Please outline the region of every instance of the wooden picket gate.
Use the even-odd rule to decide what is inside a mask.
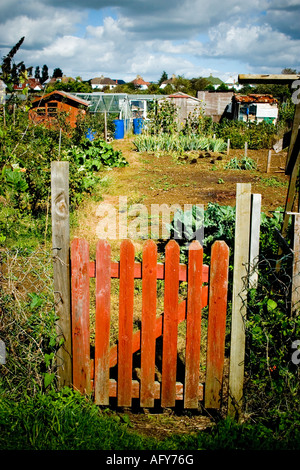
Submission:
[[[95,262],[89,260],[89,244],[84,239],[74,239],[71,244],[72,351],[73,387],[83,393],[93,394],[95,403],[101,405],[108,405],[111,397],[116,397],[118,406],[131,407],[133,398],[139,399],[140,407],[153,408],[155,400],[160,400],[161,407],[174,407],[177,400],[183,400],[184,408],[197,408],[203,399],[206,408],[219,408],[223,377],[227,302],[229,250],[225,242],[217,240],[212,247],[210,267],[203,265],[203,250],[199,242],[193,241],[189,251],[189,260],[187,265],[180,264],[180,252],[178,244],[173,240],[169,241],[165,250],[165,261],[162,265],[157,262],[157,247],[152,239],[144,243],[142,263],[135,262],[135,251],[133,243],[129,240],[123,240],[120,249],[120,262],[111,262],[111,247],[107,241],[99,240],[97,245]],[[119,278],[119,335],[117,345],[110,347],[110,312],[111,278]],[[205,384],[199,383],[201,324],[201,309],[208,304],[208,322]],[[178,324],[186,319],[185,377],[183,382],[176,382]],[[91,276],[96,278],[95,354],[92,359],[90,352],[90,291],[89,284]],[[142,279],[142,307],[141,330],[133,333],[134,291],[134,282],[136,278]],[[155,380],[155,367],[156,339],[163,335],[161,383]],[[158,317],[156,312],[157,279],[164,279],[164,314]],[[140,380],[132,380],[133,353],[141,351]],[[187,298],[179,303],[179,284],[182,280],[188,282]],[[110,368],[117,366],[117,380],[110,378]]]

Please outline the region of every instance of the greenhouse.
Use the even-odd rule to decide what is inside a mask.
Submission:
[[[107,113],[114,114],[116,118],[120,119],[124,121],[125,132],[131,129],[132,125],[133,119],[138,118],[147,119],[147,111],[148,113],[150,103],[156,100],[162,99],[166,97],[165,95],[151,95],[133,94],[131,95],[123,93],[112,93],[94,92],[92,93],[75,93],[73,94],[90,103],[89,111],[92,113]]]

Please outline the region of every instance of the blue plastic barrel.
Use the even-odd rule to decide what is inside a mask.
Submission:
[[[121,120],[117,119],[113,121],[115,125],[115,129],[114,138],[117,139],[123,139],[124,137],[124,120]]]
[[[91,141],[93,141],[95,137],[95,135],[96,133],[91,130],[93,129],[89,128],[88,129],[88,130],[86,134],[86,138]]]
[[[143,126],[143,119],[141,118],[137,118],[133,119],[133,130],[135,135],[141,134]]]

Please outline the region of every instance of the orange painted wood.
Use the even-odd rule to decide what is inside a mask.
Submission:
[[[178,324],[186,319],[186,300],[184,300],[178,303]],[[132,345],[133,347],[132,354],[140,350],[141,344],[141,338],[140,331],[138,331],[133,334],[133,341]],[[109,360],[110,362],[110,367],[114,367],[117,363],[118,353],[118,349],[117,345],[111,347]],[[162,335],[163,327],[162,329],[163,321],[163,315],[156,318],[155,327],[155,331],[156,339]],[[208,302],[208,286],[202,286],[202,307],[207,306]]]
[[[84,239],[74,239],[71,244],[71,287],[72,291],[71,295],[72,305],[72,339],[73,369],[73,387],[83,393],[89,394],[91,390],[90,383],[90,339],[89,316],[89,245]]]
[[[222,385],[224,364],[225,344],[226,315],[227,307],[228,276],[229,256],[229,249],[224,241],[217,241],[212,245],[209,293],[209,309],[208,318],[207,351],[206,381],[205,390],[205,408],[220,408],[220,396]]]
[[[154,390],[155,368],[155,356],[156,336],[155,331],[157,298],[157,246],[153,240],[148,240],[145,244],[143,249],[142,278],[142,317],[141,340],[141,386],[140,405],[143,407],[154,407]]]
[[[132,398],[140,398],[140,383],[136,380],[132,380],[131,389],[131,394]],[[176,382],[175,388],[176,394],[176,400],[183,400],[184,396],[184,385],[180,382]],[[116,380],[110,378],[110,397],[117,397],[117,393],[118,385]],[[160,399],[161,393],[161,383],[155,380],[153,391],[154,399]],[[199,384],[198,389],[198,395],[200,400],[204,399],[203,398],[203,384]]]
[[[164,302],[163,329],[163,345],[162,368],[162,382],[161,407],[170,407],[175,406],[176,394],[177,351],[178,307],[179,272],[179,254],[180,256],[179,246],[174,240],[170,240],[166,246],[165,255],[165,279]]]
[[[132,371],[132,350],[133,328],[134,273],[134,261],[135,253],[133,243],[129,240],[123,240],[120,249],[120,276],[119,299],[119,327],[118,350],[118,406],[131,406],[131,393]]]
[[[95,334],[95,369],[94,373],[95,403],[101,405],[109,405],[109,359],[110,349],[109,345],[110,341],[110,306],[111,284],[111,248],[108,242],[104,240],[100,240],[97,244],[96,251],[96,311]]]
[[[187,266],[183,264],[179,264],[179,281],[187,281]],[[111,262],[111,278],[119,278],[119,262]],[[137,280],[142,278],[142,263],[135,263],[134,268],[134,276]],[[157,279],[164,280],[164,264],[158,263],[157,266]],[[89,268],[89,274],[93,279],[96,275],[96,266],[95,261],[90,261]],[[203,264],[203,283],[208,282],[209,276],[209,266]]]
[[[203,254],[203,249],[198,241],[193,241],[189,248],[188,271],[188,285],[187,308],[186,339],[185,372],[185,387],[184,408],[197,408],[199,399],[198,394],[200,363],[201,323],[202,295],[202,276]]]

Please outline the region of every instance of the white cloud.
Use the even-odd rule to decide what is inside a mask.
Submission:
[[[291,22],[292,17],[299,18],[299,0],[255,0],[243,3],[238,0],[210,0],[175,0],[171,2],[140,0],[49,0],[9,0],[2,0],[0,7],[0,47],[2,57],[24,35],[25,40],[15,60],[23,60],[27,66],[33,66],[47,64],[50,70],[59,66],[66,75],[81,76],[86,79],[104,74],[113,78],[133,79],[139,73],[147,80],[157,80],[163,71],[183,75],[190,78],[207,75],[211,70],[215,74],[223,75],[235,71],[280,71],[284,66],[300,69],[298,21]],[[110,14],[103,17],[101,8],[109,8]]]

